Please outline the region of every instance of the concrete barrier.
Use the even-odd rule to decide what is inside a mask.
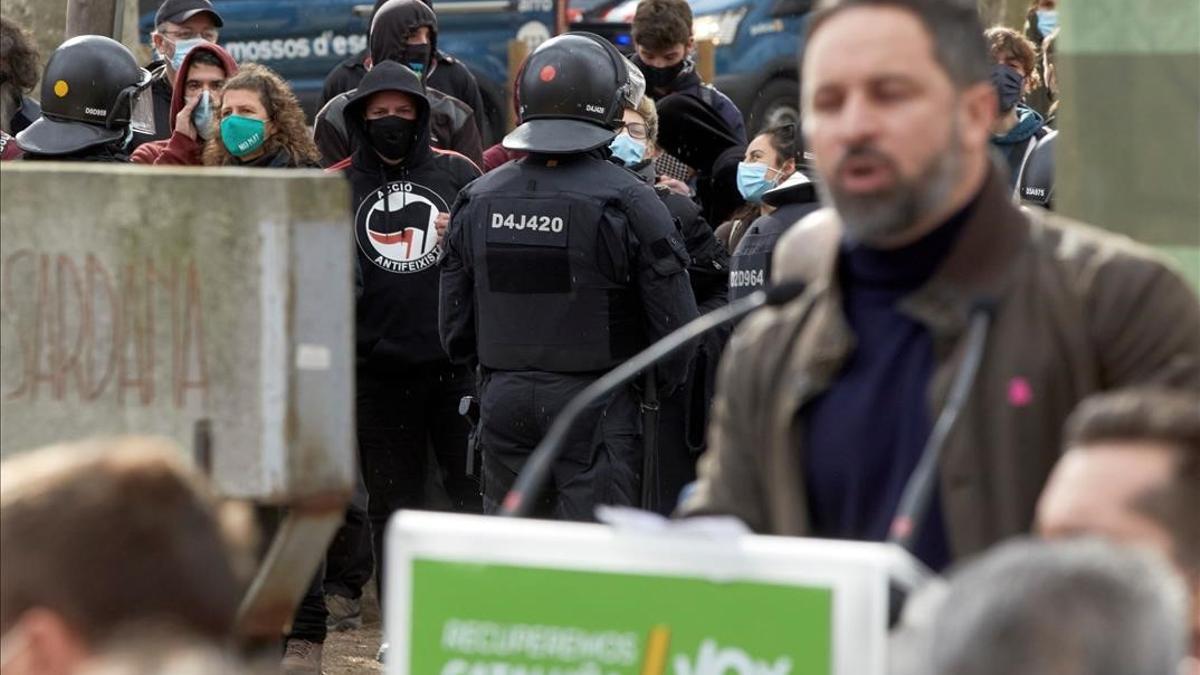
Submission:
[[[211,473],[222,494],[270,503],[295,503],[303,498],[348,494],[354,473],[353,413],[353,260],[347,192],[343,179],[314,172],[231,169],[156,169],[76,164],[8,163],[0,174],[0,451],[6,454],[52,442],[97,434],[154,433],[171,437],[190,449],[211,447]]]

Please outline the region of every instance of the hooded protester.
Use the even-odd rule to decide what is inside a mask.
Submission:
[[[476,114],[468,104],[429,85],[426,80],[432,73],[435,60],[433,51],[422,48],[426,45],[408,44],[408,35],[430,25],[430,40],[436,35],[436,14],[421,0],[387,0],[376,12],[372,21],[369,38],[370,56],[373,67],[387,61],[399,62],[418,74],[430,106],[430,128],[432,145],[464,155],[478,166],[483,162],[482,136],[475,120]],[[330,166],[352,155],[356,149],[355,138],[348,130],[345,108],[354,90],[334,96],[316,115],[314,136],[325,166]]]
[[[203,153],[204,164],[211,166],[247,166],[271,168],[318,167],[318,151],[309,136],[303,111],[291,90],[280,76],[265,66],[249,63],[226,82],[222,92],[218,123],[213,128],[213,136],[208,140]]]
[[[465,64],[437,48],[438,30],[436,14],[431,10],[427,12],[411,7],[411,19],[406,25],[396,24],[395,28],[403,30],[402,34],[390,36],[389,41],[402,46],[405,58],[392,58],[420,74],[428,60],[428,72],[424,82],[427,86],[454,97],[467,104],[475,112],[475,120],[482,138],[489,138],[484,106],[476,78]],[[368,48],[341,62],[325,79],[321,102],[322,107],[338,95],[356,88],[373,63],[371,53]],[[375,0],[372,19],[387,0]],[[432,6],[431,2],[423,0],[421,4]]]
[[[220,107],[220,93],[227,79],[237,74],[238,65],[225,50],[214,44],[204,43],[196,46],[187,54],[175,79],[170,115],[171,134],[169,138],[140,145],[132,153],[130,162],[142,164],[202,166],[204,143],[215,134],[215,113]]]
[[[153,117],[150,96],[150,73],[139,67],[131,52],[120,43],[104,36],[82,35],[68,40],[58,47],[47,62],[41,86],[42,116],[16,136],[16,141],[24,153],[24,160],[127,162],[126,149],[135,130],[153,131]]]
[[[154,60],[146,66],[153,76],[151,89],[153,98],[155,124],[153,133],[136,133],[129,147],[130,152],[146,142],[167,139],[171,134],[174,115],[171,113],[176,75],[180,70],[188,52],[203,43],[216,44],[219,37],[219,29],[223,27],[223,19],[215,9],[210,0],[164,0],[155,13],[153,30],[150,37]]]
[[[439,495],[428,493],[425,479],[429,446],[436,454],[442,480],[455,511],[480,511],[479,487],[466,462],[469,423],[457,413],[460,400],[474,391],[474,377],[470,368],[452,365],[438,339],[439,264],[443,254],[441,239],[458,192],[481,174],[473,163],[457,153],[432,148],[430,137],[430,105],[420,78],[409,68],[388,60],[375,64],[348,100],[345,109],[347,130],[355,139],[355,154],[328,170],[344,170],[352,189],[353,217],[363,289],[356,306],[358,440],[363,476],[369,497],[369,515],[379,570],[384,568],[383,543],[387,518],[399,508],[429,508]]]
[[[41,114],[40,105],[27,95],[37,85],[39,73],[38,52],[32,35],[14,22],[0,16],[0,132],[10,138],[32,124]]]

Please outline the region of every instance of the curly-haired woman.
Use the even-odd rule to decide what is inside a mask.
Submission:
[[[292,91],[280,76],[268,68],[257,64],[247,64],[225,83],[213,135],[204,149],[204,164],[212,166],[247,166],[277,168],[302,167],[318,167],[319,154],[306,125],[304,113]]]
[[[39,104],[25,95],[37,85],[41,71],[37,49],[31,34],[13,21],[0,17],[0,131],[13,137],[39,117],[41,113]]]

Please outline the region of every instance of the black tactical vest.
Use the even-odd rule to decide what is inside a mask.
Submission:
[[[646,344],[639,299],[634,289],[635,247],[625,215],[596,196],[548,189],[532,191],[479,194],[472,199],[471,249],[476,265],[477,346],[480,364],[494,370],[534,370],[554,372],[588,372],[608,370],[627,359]]]
[[[729,298],[731,302],[746,296],[770,284],[771,266],[774,249],[779,239],[792,225],[819,206],[816,202],[783,205],[772,214],[761,216],[755,220],[740,241],[736,250],[730,257],[730,289]]]

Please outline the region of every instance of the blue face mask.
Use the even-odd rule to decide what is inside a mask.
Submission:
[[[193,49],[206,41],[202,38],[193,38],[189,39],[173,41],[174,51],[170,61],[173,71],[178,72],[181,70],[183,62],[187,54]]]
[[[1058,14],[1057,10],[1039,10],[1037,13],[1037,24],[1039,31],[1044,38],[1049,36],[1059,26],[1058,19]]]
[[[739,192],[748,203],[761,203],[763,194],[775,186],[775,181],[768,179],[767,175],[770,169],[766,164],[758,163],[739,162],[737,174],[737,184]]]
[[[209,90],[205,90],[200,93],[200,98],[192,114],[192,122],[200,139],[207,140],[211,138],[213,134],[213,108],[211,102]]]
[[[632,166],[638,164],[644,160],[645,156],[645,145],[635,140],[627,134],[621,133],[614,138],[609,147],[614,157],[620,160],[627,166]]]

